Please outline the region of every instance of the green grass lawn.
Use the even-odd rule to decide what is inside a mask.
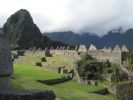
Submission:
[[[61,67],[65,66],[67,70],[68,69],[73,69],[73,66],[70,65],[75,61],[71,61],[69,60],[63,59],[59,56],[47,57],[46,58],[46,62],[41,62],[41,57],[42,58],[43,57],[45,57],[45,56],[35,53],[35,54],[28,53],[30,54],[26,54],[25,56],[20,56],[16,59],[15,59],[14,63],[18,64],[17,63],[21,64],[19,63],[24,64],[31,64],[32,65],[36,63],[36,62],[40,62],[43,64],[42,65],[44,66],[55,67],[59,68],[57,67]],[[64,63],[63,65],[61,64]]]
[[[53,61],[60,62],[64,61],[64,60],[57,56],[53,56],[55,57],[47,57],[45,58],[49,61]]]
[[[49,90],[53,90],[55,93],[57,97],[61,98],[61,100],[113,100],[111,95],[102,96],[102,95],[95,94],[89,93],[96,90],[104,89],[102,87],[86,85],[80,84],[74,81],[70,81],[63,83],[58,84],[50,86],[37,82],[36,80],[41,80],[54,79],[63,77],[65,75],[59,74],[58,74],[50,72],[43,70],[39,67],[37,67],[29,65],[24,65],[14,64],[14,73],[12,77],[13,86],[14,90],[22,89],[23,90],[32,89]]]

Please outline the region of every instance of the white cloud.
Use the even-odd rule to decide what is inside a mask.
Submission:
[[[0,14],[0,26],[1,26],[5,23],[7,18],[12,14],[18,10],[23,8],[29,10],[33,18],[35,23],[38,25],[42,32],[62,31],[65,31],[70,30],[76,32],[95,32],[99,35],[103,35],[104,34],[109,30],[115,28],[121,27],[125,27],[126,29],[130,27],[133,27],[133,12],[132,14],[133,9],[133,5],[132,0],[0,0],[1,3],[0,8],[1,9]]]

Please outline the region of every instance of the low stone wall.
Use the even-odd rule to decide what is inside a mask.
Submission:
[[[25,52],[24,50],[18,50],[14,51],[16,50],[10,52],[12,53],[10,54],[14,55],[23,56]]]
[[[44,69],[52,72],[59,73],[59,68],[57,67],[43,66]]]
[[[65,82],[70,80],[70,78],[63,77],[63,78],[54,79],[48,80],[43,80],[45,81],[41,80],[37,80],[38,82],[48,85],[52,85]]]
[[[112,84],[104,84],[103,82],[99,82],[98,80],[98,86],[104,87],[107,88],[110,93],[115,94],[116,94],[116,85]]]
[[[98,90],[91,93],[93,93],[103,95],[107,95],[109,93],[108,90],[109,89],[104,88],[106,89]]]
[[[118,99],[119,100],[133,100],[133,82],[127,82],[129,83],[124,83],[117,85],[116,90],[116,95]]]
[[[31,90],[29,91],[24,91],[10,92],[0,93],[0,100],[55,100],[56,96],[55,95],[52,91],[41,91],[35,90]]]
[[[57,73],[60,73],[65,74],[63,73],[64,67],[56,67],[46,66],[41,67],[44,68],[46,70]]]
[[[107,88],[109,92],[116,95],[116,100],[133,100],[132,97],[133,99],[133,82],[126,82],[124,83],[114,84],[106,86],[103,84],[97,84],[99,85]]]

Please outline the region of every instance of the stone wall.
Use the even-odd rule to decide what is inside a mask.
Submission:
[[[122,52],[112,52],[114,51],[110,52],[106,52],[99,50],[93,50],[95,51],[91,50],[87,50],[89,51],[84,53],[87,53],[93,57],[100,61],[105,61],[109,60],[110,62],[115,63],[121,64],[122,56]],[[52,55],[55,56],[59,55],[60,56],[65,59],[68,59],[71,60],[69,59],[78,60],[80,59],[80,55],[83,54],[79,52],[74,50],[51,50]]]
[[[133,82],[127,82],[129,83],[124,83],[117,85],[116,90],[116,94],[118,95],[116,95],[119,100],[133,100]]]
[[[44,66],[41,68],[45,68],[44,69],[52,72],[59,73],[61,72],[61,68],[57,67]]]
[[[38,82],[48,85],[53,85],[65,82],[70,80],[72,78],[63,77],[61,78],[48,80],[43,80],[45,81],[41,80],[37,80]]]
[[[12,91],[10,92],[0,93],[0,100],[55,100],[56,96],[55,95],[52,91],[46,91],[32,90],[25,91],[27,90],[23,91],[18,91],[14,92]]]
[[[99,50],[95,51],[88,51],[88,54],[100,61],[107,61],[107,60],[113,63],[116,63],[121,64],[122,57],[122,53],[120,52],[110,52],[106,53],[102,51],[97,51]]]
[[[133,82],[131,81],[132,82],[119,83],[110,85],[106,85],[104,84],[98,83],[99,86],[102,86],[108,88],[108,91],[111,93],[116,95],[115,98],[116,96],[116,100],[133,100],[132,97],[133,99]]]
[[[80,56],[77,51],[73,50],[50,50],[50,53],[54,56],[59,56],[64,59],[70,59],[68,60],[72,59],[70,60],[79,59],[80,59]]]
[[[85,53],[87,53],[93,57],[100,61],[105,61],[109,60],[110,62],[115,63],[121,64],[122,62],[121,63],[122,59],[122,52],[112,52],[114,51],[109,52],[105,52],[101,50],[93,50],[95,51],[91,50],[87,50],[89,51]],[[53,56],[60,56],[62,58],[68,60],[66,59],[71,60],[79,60],[80,59],[80,55],[83,53],[73,50],[50,50],[50,54]],[[41,56],[45,56],[45,51],[34,51],[33,54],[37,54]],[[30,51],[29,53],[31,53]]]

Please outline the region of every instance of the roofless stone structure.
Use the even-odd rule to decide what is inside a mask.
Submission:
[[[87,47],[84,45],[80,45],[79,50],[78,48],[78,52],[87,52]]]
[[[116,45],[113,50],[113,52],[121,52],[121,47],[120,49],[119,45]]]
[[[97,50],[97,49],[95,45],[91,44],[89,50]]]
[[[126,46],[127,45],[123,45],[121,49],[123,52],[129,52],[129,51]]]
[[[80,45],[77,49],[77,47],[74,49],[69,50],[67,49],[61,51],[56,49],[57,50],[50,50],[53,56],[54,55],[58,55],[58,54],[62,56],[63,58],[67,58],[71,59],[70,58],[78,60],[76,59],[80,59],[80,55],[84,53],[86,53],[93,57],[94,58],[95,58],[99,61],[109,61],[113,63],[121,64],[122,63],[123,53],[127,52],[128,53],[129,51],[127,47],[126,46],[122,46],[120,49],[119,45],[117,45],[113,48],[109,47],[108,48],[106,47],[102,49],[98,49],[95,45],[91,44],[88,48],[86,45]],[[53,52],[55,53],[52,53]]]

